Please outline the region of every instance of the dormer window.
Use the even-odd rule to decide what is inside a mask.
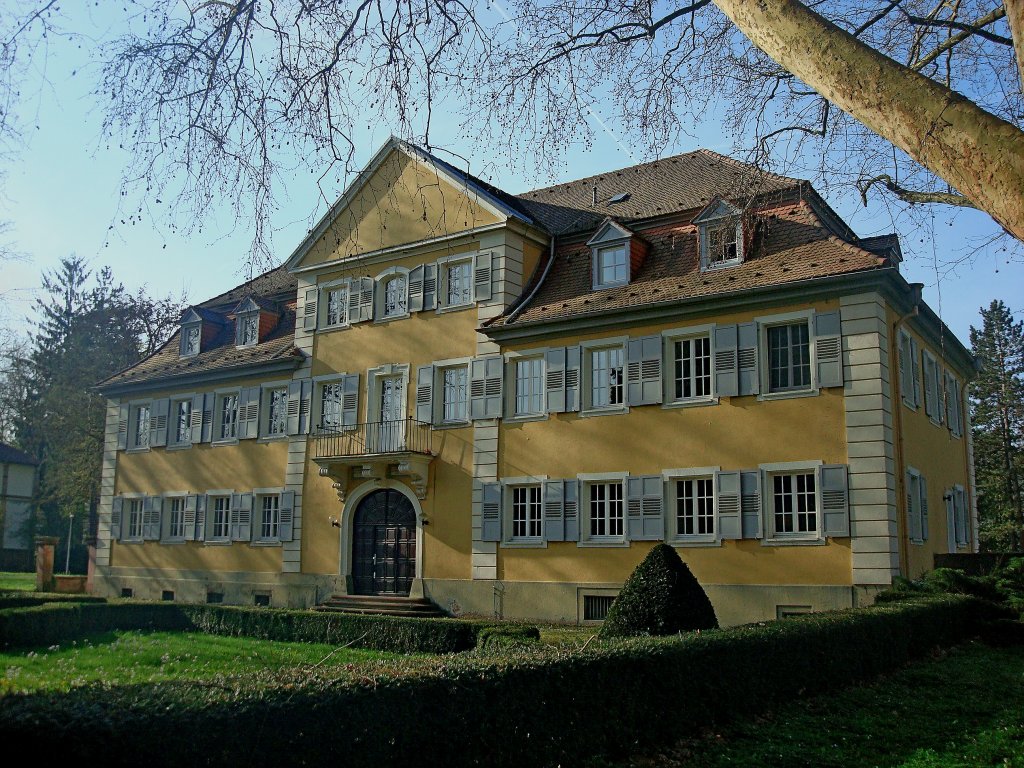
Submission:
[[[236,342],[237,346],[250,346],[254,345],[258,342],[259,314],[258,312],[249,312],[238,315],[236,321]]]
[[[631,256],[634,244],[632,232],[608,218],[599,228],[596,234],[586,243],[591,247],[592,261],[592,280],[594,290],[629,284],[631,276]]]
[[[713,269],[735,265],[743,262],[743,228],[741,211],[726,201],[720,199],[716,199],[692,221],[698,227],[701,270]]]
[[[274,328],[281,314],[274,303],[262,298],[247,297],[234,309],[236,346],[241,347],[254,346]]]
[[[193,357],[199,354],[202,346],[203,324],[202,318],[196,310],[190,308],[181,319],[179,353],[182,358]]]

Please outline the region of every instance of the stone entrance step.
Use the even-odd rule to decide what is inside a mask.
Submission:
[[[383,615],[413,617],[442,617],[447,616],[435,604],[424,598],[414,598],[398,596],[376,595],[334,595],[313,609],[324,612],[337,612],[370,615]]]

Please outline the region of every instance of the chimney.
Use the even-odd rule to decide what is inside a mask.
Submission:
[[[592,189],[592,205],[596,207],[598,203],[598,189],[596,183]]]

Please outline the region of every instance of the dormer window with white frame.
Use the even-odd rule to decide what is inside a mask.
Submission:
[[[239,304],[235,310],[236,346],[240,347],[253,346],[259,343],[260,331],[261,307],[250,297]]]
[[[184,358],[197,356],[201,352],[202,336],[202,317],[194,310],[189,310],[183,317],[181,321],[180,340],[180,345],[179,349],[180,357]]]
[[[742,211],[726,201],[716,199],[692,221],[698,227],[701,270],[706,270],[732,266],[742,263],[744,258]]]
[[[592,289],[596,290],[629,284],[630,278],[630,259],[632,232],[609,219],[600,226],[597,232],[586,244],[591,248],[592,260]]]

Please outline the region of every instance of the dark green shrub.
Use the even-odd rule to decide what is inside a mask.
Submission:
[[[969,595],[996,602],[1001,600],[1002,596],[996,588],[994,581],[991,577],[970,576],[960,571],[948,568],[938,568],[924,574],[922,581],[926,591],[940,593]]]
[[[539,629],[535,626],[513,625],[494,625],[481,628],[477,634],[477,648],[484,650],[498,650],[530,647],[538,643],[540,639]]]
[[[105,598],[87,595],[52,593],[14,592],[0,593],[0,610],[11,608],[27,607],[52,603],[102,603],[107,602]]]
[[[1020,615],[1024,615],[1024,558],[1017,557],[1012,559],[1001,569],[995,575],[995,586],[1007,601],[1008,605]]]
[[[703,589],[672,547],[659,543],[648,554],[628,578],[612,605],[600,631],[601,638],[646,635],[667,635],[685,631],[716,628],[718,624],[712,605]]]

